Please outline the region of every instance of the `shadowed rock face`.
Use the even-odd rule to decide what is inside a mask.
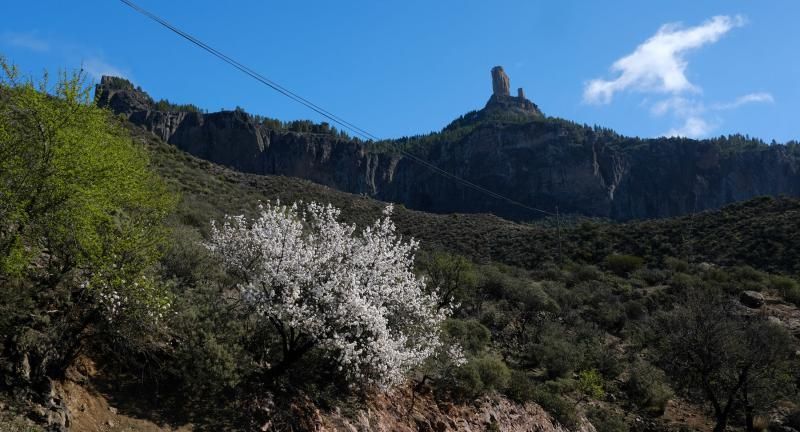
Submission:
[[[637,140],[555,119],[546,119],[536,105],[524,98],[494,93],[484,109],[463,116],[455,134],[450,125],[431,143],[411,150],[442,169],[522,203],[550,211],[557,205],[561,212],[611,218],[619,220],[673,216],[720,207],[728,203],[761,195],[800,195],[800,175],[799,150],[782,145],[733,147],[728,141],[673,139]],[[431,212],[487,212],[514,219],[528,220],[540,216],[467,188],[393,152],[369,144],[328,135],[309,134],[267,129],[239,110],[212,113],[157,111],[151,98],[133,86],[104,78],[96,89],[97,103],[126,116],[129,120],[193,155],[249,173],[283,175],[304,178],[345,191],[362,194]],[[406,141],[389,142],[397,146]]]

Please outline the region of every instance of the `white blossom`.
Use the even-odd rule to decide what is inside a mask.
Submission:
[[[323,206],[312,202],[304,207],[266,204],[253,222],[242,216],[226,217],[221,227],[213,223],[208,247],[220,257],[228,268],[244,280],[239,287],[242,298],[278,329],[292,335],[288,343],[300,341],[329,352],[343,370],[353,378],[383,385],[399,383],[408,371],[419,365],[440,346],[439,328],[449,311],[437,309],[437,295],[426,293],[424,280],[417,278],[413,271],[414,253],[419,245],[413,240],[405,241],[397,235],[391,218],[392,206],[387,206],[383,217],[359,234],[354,226],[336,221],[341,211],[329,205]]]

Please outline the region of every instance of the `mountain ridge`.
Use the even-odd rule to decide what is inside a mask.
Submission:
[[[319,134],[268,127],[264,121],[238,110],[206,114],[186,106],[163,106],[126,81],[106,76],[96,88],[97,102],[181,149],[199,157],[248,173],[296,176],[344,191],[403,204],[413,209],[441,213],[464,212],[486,212],[517,220],[530,220],[542,215],[469,189],[403,156],[398,150],[403,149],[452,174],[524,204],[545,210],[622,220],[680,216],[763,195],[800,196],[800,147],[796,143],[770,145],[741,136],[703,140],[676,138],[642,139],[625,137],[608,130],[544,116],[536,105],[526,99],[521,88],[517,97],[509,96],[507,78],[493,74],[493,94],[483,109],[465,114],[436,134],[377,142],[365,142],[335,134]]]

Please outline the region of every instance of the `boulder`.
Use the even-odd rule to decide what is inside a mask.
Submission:
[[[740,295],[740,302],[744,305],[751,308],[759,308],[764,305],[765,301],[764,297],[761,293],[754,291],[743,291]]]

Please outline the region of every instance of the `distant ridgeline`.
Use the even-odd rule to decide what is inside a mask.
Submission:
[[[303,178],[344,191],[367,195],[428,212],[484,212],[518,220],[534,219],[540,215],[470,189],[396,153],[396,149],[404,149],[457,176],[524,204],[551,211],[558,205],[561,212],[621,220],[675,216],[717,208],[725,204],[762,195],[800,196],[800,143],[766,145],[763,141],[739,135],[702,140],[678,138],[641,139],[622,136],[608,129],[584,125],[546,116],[519,89],[516,96],[510,96],[510,80],[501,67],[491,69],[493,93],[483,110],[468,112],[437,133],[378,142],[366,142],[352,138],[325,123],[317,124],[307,121],[285,122],[247,114],[240,109],[207,114],[193,105],[174,105],[165,100],[157,102],[130,82],[119,78],[103,77],[96,90],[96,101],[179,148],[194,155],[247,173],[283,175]]]

